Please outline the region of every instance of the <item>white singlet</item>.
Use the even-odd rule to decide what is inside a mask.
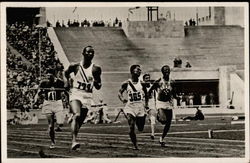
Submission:
[[[82,102],[83,105],[90,109],[91,105],[93,102],[92,96],[94,77],[93,79],[92,69],[94,64],[92,63],[89,67],[85,69],[82,65],[82,62],[80,62],[79,68],[77,74],[72,78],[73,80],[73,87],[71,90],[70,97],[70,101],[74,100],[78,100]]]
[[[140,80],[135,84],[134,85],[131,79],[129,79],[128,82],[129,83],[129,82],[134,86],[135,90],[132,88],[130,84],[129,85],[128,83],[127,89],[128,101],[126,105],[125,106],[124,110],[127,115],[129,113],[136,117],[138,116],[141,117],[145,115],[145,111],[144,107],[145,97],[144,91],[143,91],[141,82]]]

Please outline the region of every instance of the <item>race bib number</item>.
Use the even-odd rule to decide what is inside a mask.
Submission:
[[[141,92],[133,92],[135,93],[131,93],[127,94],[129,95],[129,100],[130,102],[141,101],[142,99],[142,97]]]
[[[48,93],[48,100],[54,100],[52,101],[56,100],[56,91],[51,91],[49,92]]]
[[[92,85],[89,83],[84,83],[77,81],[78,85],[78,87],[77,88],[81,90],[85,90],[87,92],[92,92]]]

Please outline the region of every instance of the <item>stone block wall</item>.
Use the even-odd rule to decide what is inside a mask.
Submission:
[[[127,23],[128,25],[127,27],[128,37],[133,38],[163,38],[180,37],[184,37],[184,30],[183,21],[166,21],[162,20],[164,21],[131,21]]]

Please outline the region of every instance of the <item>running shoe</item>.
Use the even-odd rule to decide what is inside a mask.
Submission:
[[[48,148],[53,149],[55,148],[55,143],[51,143],[50,147]]]
[[[159,142],[161,146],[161,147],[165,147],[165,144],[167,143],[163,142],[159,141]]]
[[[76,142],[73,142],[72,145],[71,149],[74,150],[78,149],[79,147],[80,149],[80,144]]]
[[[136,146],[137,147],[133,147],[133,150],[138,150],[140,149]]]

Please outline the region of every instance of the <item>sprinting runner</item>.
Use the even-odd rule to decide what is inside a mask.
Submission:
[[[72,65],[68,66],[70,67],[65,71],[65,76],[67,80],[66,83],[67,83],[66,87],[70,87],[69,99],[70,103],[70,111],[73,115],[70,117],[68,122],[71,123],[72,137],[72,145],[71,150],[75,150],[80,147],[80,145],[76,140],[79,130],[83,122],[87,115],[89,109],[91,109],[91,104],[93,100],[92,93],[94,87],[98,90],[102,87],[101,80],[101,68],[93,63],[92,62],[93,57],[95,52],[93,47],[92,46],[88,46],[83,49],[82,56],[83,54],[83,60],[79,63]],[[72,79],[71,75],[73,75]]]
[[[138,146],[135,131],[135,125],[136,125],[139,131],[143,131],[145,123],[146,114],[145,111],[145,107],[147,107],[147,93],[145,85],[139,80],[139,76],[141,75],[141,69],[139,65],[132,65],[130,68],[131,78],[122,83],[121,87],[118,94],[119,99],[125,104],[125,108],[124,109],[125,115],[128,121],[130,132],[129,130],[129,135],[132,142],[135,150],[138,150]],[[127,99],[122,96],[125,91],[127,94]]]
[[[156,103],[156,92],[157,91],[153,90],[152,89],[151,94],[148,94],[148,108],[147,112],[149,116],[151,129],[151,134],[150,138],[153,140],[154,140],[155,134],[156,114],[157,116]],[[148,91],[149,91],[153,84],[152,84],[150,79],[150,75],[151,74],[147,73],[143,75],[143,80],[145,83],[147,90]]]
[[[48,121],[48,129],[51,142],[50,148],[55,148],[55,133],[54,129],[55,121],[55,115],[58,124],[63,124],[63,111],[62,94],[65,90],[64,87],[64,83],[61,79],[55,78],[55,70],[50,68],[47,72],[47,79],[44,80],[40,83],[38,91],[35,97],[34,101],[37,102],[38,98],[43,96],[44,100],[42,108],[42,113],[45,114]]]
[[[163,76],[159,79],[154,82],[153,85],[149,91],[149,94],[151,94],[153,90],[156,90],[157,92],[156,109],[157,107],[157,120],[163,124],[164,126],[164,128],[161,136],[159,142],[163,148],[165,145],[164,138],[165,138],[170,128],[173,115],[173,110],[172,112],[173,106],[173,97],[176,97],[176,94],[173,88],[173,80],[171,80],[169,76],[170,74],[170,68],[168,65],[164,65],[161,69],[162,74]]]

